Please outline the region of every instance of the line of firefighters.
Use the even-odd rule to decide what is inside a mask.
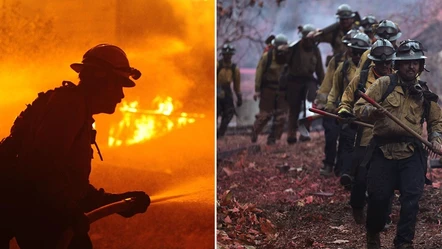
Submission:
[[[413,248],[416,220],[424,184],[432,184],[426,177],[428,152],[420,141],[400,126],[404,125],[422,136],[423,122],[427,124],[428,137],[433,152],[441,153],[442,112],[437,103],[438,96],[430,91],[426,83],[418,78],[425,69],[424,48],[418,40],[407,40],[396,43],[402,34],[397,24],[389,20],[376,21],[375,16],[367,16],[360,20],[358,13],[353,11],[349,5],[341,4],[336,13],[339,22],[319,31],[309,24],[298,27],[301,40],[289,47],[287,38],[282,34],[272,37],[258,64],[255,79],[255,100],[259,100],[259,112],[256,117],[250,140],[255,143],[267,122],[273,119],[272,128],[266,143],[272,145],[281,137],[288,112],[288,125],[287,144],[297,143],[298,118],[303,104],[305,113],[305,100],[313,102],[315,108],[339,115],[341,122],[327,116],[322,117],[325,134],[325,157],[320,174],[326,176],[334,174],[340,177],[340,183],[351,191],[350,203],[356,223],[366,225],[367,248],[380,248],[380,232],[391,224],[390,213],[395,189],[400,191],[401,212],[394,241],[395,248]],[[233,91],[237,98],[237,107],[242,105],[239,68],[230,60],[236,49],[230,44],[225,44],[222,49],[222,57],[217,66],[217,116],[223,117],[217,132],[217,138],[222,137],[235,112]],[[325,75],[323,70],[321,55],[317,45],[321,42],[330,43],[333,49],[333,56],[327,56]],[[355,125],[354,120],[359,120],[372,124],[373,128]],[[305,141],[311,138],[301,135],[298,140]],[[375,107],[372,101],[379,103],[382,108]],[[396,121],[385,115],[396,116]],[[368,97],[360,98],[364,92]],[[364,212],[365,203],[368,209]]]

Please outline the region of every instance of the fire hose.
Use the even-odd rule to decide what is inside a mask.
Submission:
[[[367,95],[364,93],[360,91],[358,91],[358,93],[361,97],[381,111],[387,116],[404,129],[419,140],[421,142],[429,149],[433,152],[439,155],[442,155],[442,151],[440,151],[434,148],[431,143],[422,137],[416,132],[407,126],[396,117],[394,116],[379,104]]]
[[[125,211],[129,209],[133,204],[136,198],[126,198],[126,199],[108,204],[98,208],[90,212],[86,213],[90,223],[92,223],[103,218],[116,213]],[[56,248],[59,249],[67,249],[74,235],[73,230],[68,228],[63,234]],[[171,196],[160,198],[155,198],[151,199],[151,205],[157,203],[166,201],[172,199],[178,198],[187,195],[177,195],[175,196]]]

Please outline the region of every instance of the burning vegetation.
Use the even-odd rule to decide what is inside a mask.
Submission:
[[[164,97],[157,96],[152,102],[153,105],[157,104],[157,109],[153,110],[146,110],[140,109],[138,101],[129,102],[123,101],[119,110],[123,114],[123,118],[116,124],[112,124],[109,131],[108,146],[113,147],[124,145],[131,145],[144,142],[151,139],[161,136],[169,132],[173,129],[179,128],[189,124],[195,123],[197,118],[204,118],[205,114],[192,113],[190,114],[185,112],[177,113],[175,112],[176,106],[182,106],[181,102],[172,99],[170,96]]]

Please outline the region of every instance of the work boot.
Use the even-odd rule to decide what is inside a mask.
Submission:
[[[365,213],[363,208],[353,208],[352,210],[354,221],[355,219],[356,224],[364,224],[366,220]]]
[[[330,176],[332,174],[333,170],[332,171],[332,166],[325,164],[323,168],[320,169],[320,175],[326,176]]]
[[[251,136],[251,141],[252,143],[256,143],[258,138],[258,134],[256,133],[254,129],[252,129]]]
[[[301,142],[310,141],[311,140],[310,136],[306,136],[300,135],[299,139]]]
[[[351,185],[353,181],[353,179],[350,175],[346,174],[343,174],[340,178],[340,184],[347,190],[351,190]]]
[[[295,137],[288,137],[287,139],[287,143],[290,145],[292,145],[296,143],[297,142],[297,138]]]
[[[387,219],[383,229],[383,231],[387,230],[392,224],[392,220],[390,216],[387,216]]]
[[[402,244],[398,246],[394,247],[397,249],[414,249],[414,246],[412,244],[408,243],[403,243],[405,244]]]
[[[379,249],[381,248],[380,243],[380,234],[378,233],[371,233],[367,231],[366,235],[367,245],[367,249]]]

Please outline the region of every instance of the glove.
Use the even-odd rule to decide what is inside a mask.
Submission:
[[[375,120],[377,120],[385,118],[385,113],[384,111],[373,106],[368,106],[364,112],[367,111],[369,114],[370,112],[370,117]]]
[[[117,196],[119,200],[122,200],[128,198],[134,198],[134,201],[129,209],[125,211],[117,213],[125,218],[129,218],[135,215],[135,214],[142,213],[146,212],[147,209],[150,204],[150,198],[145,192],[141,191],[130,191],[132,192],[128,192],[121,194],[117,194],[113,196]]]
[[[352,112],[345,108],[341,108],[338,112],[338,116],[345,119],[350,118],[354,119],[356,118],[353,114]]]
[[[238,94],[237,97],[237,107],[240,107],[241,106],[243,101],[242,100],[242,95]]]
[[[256,92],[253,97],[254,101],[257,101],[260,97],[260,92]]]
[[[345,108],[341,108],[338,112],[338,116],[342,118],[340,121],[340,123],[347,124],[352,123],[356,118],[353,114],[346,109]]]
[[[333,103],[328,102],[324,107],[325,111],[332,113],[335,113],[336,108],[335,107]]]

